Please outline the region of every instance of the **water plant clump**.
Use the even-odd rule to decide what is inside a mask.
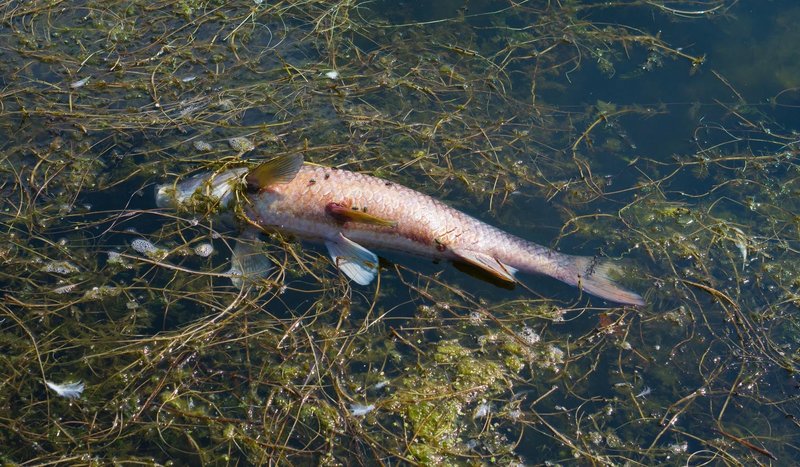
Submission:
[[[0,376],[0,456],[8,463],[90,462],[271,463],[567,463],[612,464],[784,462],[794,457],[798,349],[798,142],[796,124],[784,116],[799,99],[782,70],[770,107],[741,90],[721,62],[708,68],[702,46],[689,47],[669,31],[737,24],[736,1],[529,2],[387,8],[388,2],[317,1],[227,2],[116,0],[102,3],[0,2],[3,23],[0,178]],[[638,308],[612,306],[540,278],[508,291],[450,267],[387,253],[376,287],[358,287],[339,275],[322,250],[280,234],[265,235],[249,245],[274,266],[263,280],[236,282],[231,263],[243,223],[240,196],[231,212],[198,189],[187,210],[155,207],[155,186],[297,152],[313,163],[367,172],[430,194],[512,232],[567,252],[613,258],[625,283],[645,294],[648,305]],[[665,96],[633,93],[679,75],[714,98],[686,107]],[[596,81],[630,88],[630,96],[592,86]]]

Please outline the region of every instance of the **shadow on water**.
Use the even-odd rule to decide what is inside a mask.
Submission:
[[[790,463],[797,455],[799,262],[798,72],[795,57],[797,5],[787,0],[753,4],[733,0],[596,2],[460,2],[200,1],[113,2],[1,2],[0,160],[0,458],[7,463],[261,463],[739,464]],[[299,151],[311,162],[365,172],[417,189],[512,233],[567,253],[610,258],[626,266],[621,282],[646,296],[646,307],[617,307],[550,279],[525,278],[516,288],[470,267],[386,253],[377,283],[360,288],[337,272],[322,248],[274,233],[254,246],[275,265],[268,277],[236,288],[229,273],[242,212],[220,219],[220,207],[199,194],[187,210],[156,209],[153,186]]]

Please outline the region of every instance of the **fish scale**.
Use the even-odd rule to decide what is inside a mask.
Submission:
[[[360,243],[364,241],[373,245],[428,256],[437,256],[454,260],[450,255],[437,249],[436,238],[441,244],[476,245],[483,240],[492,241],[481,231],[491,227],[428,196],[405,187],[371,176],[343,170],[305,165],[298,173],[295,179],[287,184],[271,186],[252,198],[253,203],[248,210],[250,218],[265,228],[276,228],[308,239],[329,239],[342,232],[349,238]],[[355,223],[340,223],[326,214],[325,207],[329,202],[338,202],[347,207],[367,208],[367,212],[378,217],[397,221],[397,226],[393,228]],[[498,229],[494,234],[503,234]]]

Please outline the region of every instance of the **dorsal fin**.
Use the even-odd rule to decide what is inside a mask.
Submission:
[[[255,193],[262,191],[272,185],[289,183],[293,180],[303,165],[304,161],[302,154],[293,154],[289,155],[284,155],[263,163],[248,173],[245,178],[248,192]]]

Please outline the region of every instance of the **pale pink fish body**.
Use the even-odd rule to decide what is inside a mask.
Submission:
[[[431,197],[404,186],[371,176],[348,171],[305,164],[291,182],[271,185],[250,196],[252,203],[245,209],[250,219],[265,229],[290,233],[305,239],[336,243],[342,236],[366,248],[388,249],[422,256],[468,262],[512,281],[516,271],[544,274],[581,288],[591,294],[620,303],[639,305],[644,303],[640,296],[620,287],[607,276],[614,266],[606,261],[597,261],[593,258],[566,255],[525,240],[482,222]],[[393,227],[354,222],[343,222],[331,216],[326,208],[332,202],[350,209],[355,208],[378,218],[396,222]]]

